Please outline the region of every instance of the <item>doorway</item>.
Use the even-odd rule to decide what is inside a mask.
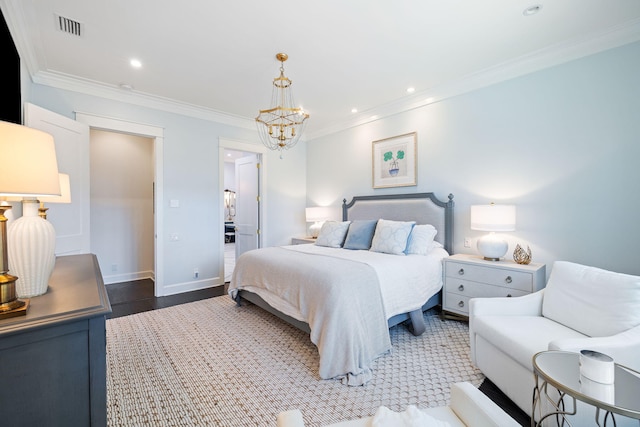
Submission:
[[[163,156],[164,130],[158,127],[88,114],[76,112],[76,121],[88,125],[90,129],[104,130],[149,138],[153,141],[153,155],[152,159],[153,169],[153,250],[154,258],[153,262],[154,292],[155,297],[165,296],[164,283],[164,276],[162,268],[164,264],[164,252],[162,240],[157,238],[157,230],[162,230],[164,225],[164,217],[163,210],[157,208],[163,206],[163,192],[155,189],[163,189]],[[108,266],[107,271],[112,267]]]
[[[147,279],[154,280],[154,263],[153,194],[154,190],[153,151],[153,139],[141,136],[96,129],[90,129],[90,215],[91,251],[98,257],[105,284],[112,284]]]
[[[221,138],[219,144],[220,180],[221,208],[221,237],[220,242],[222,255],[220,265],[224,282],[230,282],[236,258],[244,251],[261,247],[265,231],[263,218],[264,202],[262,191],[266,169],[264,155],[266,148],[259,145],[225,139]],[[230,230],[233,230],[233,239],[230,239]],[[248,219],[247,214],[248,210],[252,212]],[[246,167],[250,163],[254,166]]]

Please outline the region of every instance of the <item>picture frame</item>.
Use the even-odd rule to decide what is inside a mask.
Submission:
[[[417,133],[414,132],[379,140],[372,141],[372,182],[373,188],[384,188],[406,186],[413,186],[417,185]]]

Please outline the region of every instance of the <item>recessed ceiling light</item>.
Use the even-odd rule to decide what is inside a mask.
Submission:
[[[142,64],[140,60],[136,59],[131,59],[130,61],[130,65],[135,68],[141,68],[142,66]]]
[[[542,5],[540,4],[536,5],[534,5],[526,8],[525,10],[524,8],[523,15],[525,16],[529,16],[537,14],[542,9]]]
[[[414,87],[410,87],[406,89],[407,93],[412,93],[416,90],[415,89]]]
[[[358,112],[357,108],[352,108],[351,111],[353,113],[357,113]]]

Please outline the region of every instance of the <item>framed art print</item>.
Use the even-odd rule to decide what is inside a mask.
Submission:
[[[416,175],[417,159],[417,133],[414,132],[372,142],[372,158],[373,188],[381,188],[417,185]]]

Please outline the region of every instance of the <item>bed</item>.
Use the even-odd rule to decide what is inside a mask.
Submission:
[[[391,350],[389,328],[405,322],[415,336],[425,332],[423,312],[441,304],[442,288],[442,259],[452,253],[453,229],[453,195],[449,194],[447,202],[441,201],[432,192],[377,196],[356,196],[348,203],[343,199],[342,221],[325,222],[316,243],[263,248],[246,252],[238,258],[229,286],[229,295],[240,305],[245,301],[255,304],[309,334],[320,353],[319,376],[323,379],[339,379],[346,385],[363,385],[372,378],[371,361]],[[374,229],[368,245],[362,242],[362,231],[373,224]]]

